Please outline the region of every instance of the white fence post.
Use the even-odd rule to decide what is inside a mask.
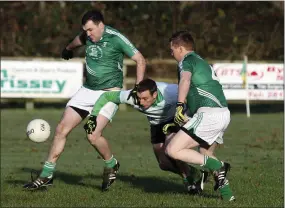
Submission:
[[[26,100],[25,105],[26,110],[33,110],[34,108],[34,101],[32,100],[28,100],[30,99]]]

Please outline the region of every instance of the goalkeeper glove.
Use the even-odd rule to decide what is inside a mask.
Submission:
[[[166,135],[177,131],[174,131],[178,128],[177,127],[175,123],[167,123],[169,124],[165,124],[163,127],[163,129],[162,129],[164,134]]]
[[[180,126],[183,126],[185,122],[189,121],[188,120],[188,117],[184,115],[186,111],[186,107],[184,103],[180,102],[177,103],[176,111],[174,119],[174,123]]]
[[[62,58],[66,60],[68,60],[72,58],[73,58],[73,51],[71,50],[67,50],[65,47],[64,50],[62,52]]]
[[[131,90],[129,95],[127,99],[128,101],[132,96],[135,105],[139,105],[139,101],[137,96],[137,92],[138,84],[135,84],[134,88]]]
[[[93,115],[91,115],[84,126],[84,128],[87,134],[93,134],[91,133],[95,130],[97,122],[97,120],[96,122],[97,117]]]

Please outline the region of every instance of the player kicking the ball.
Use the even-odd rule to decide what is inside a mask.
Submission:
[[[81,46],[85,46],[86,74],[86,80],[84,84],[74,95],[67,104],[60,122],[57,126],[48,157],[41,171],[40,175],[36,179],[29,183],[25,184],[23,188],[27,190],[34,190],[52,184],[57,161],[63,152],[66,142],[68,134],[89,115],[97,99],[106,91],[121,90],[123,82],[123,57],[126,55],[136,62],[137,71],[136,84],[143,80],[145,69],[145,60],[143,56],[125,36],[115,29],[109,26],[104,24],[104,18],[100,11],[87,11],[82,18],[82,27],[84,31],[77,36],[66,46],[62,52],[62,58],[67,60],[73,58],[73,50]],[[117,111],[118,106],[113,103],[104,107],[104,116],[98,116],[98,122],[100,124],[94,133],[92,138],[88,137],[89,142],[100,155],[103,159],[104,163],[102,189],[102,191],[106,191],[114,181],[120,165],[118,161],[113,155],[108,141],[103,135],[103,130],[107,125],[109,121]],[[137,96],[133,93],[136,87],[131,92],[130,96]]]

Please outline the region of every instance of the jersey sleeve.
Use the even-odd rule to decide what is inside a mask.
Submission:
[[[78,36],[80,40],[83,45],[86,45],[86,42],[88,38],[86,33],[87,32],[83,31],[79,33]]]
[[[124,90],[126,91],[121,91],[120,96],[120,103],[123,103],[128,104],[134,106],[135,106],[134,101],[132,97],[128,100],[127,99],[131,91],[132,90]]]
[[[187,71],[193,73],[194,67],[193,66],[193,62],[188,60],[186,61],[184,60],[181,65],[180,68],[181,66],[181,71],[179,72]]]
[[[106,104],[109,102],[114,102],[112,103],[120,104],[120,92],[122,91],[109,91],[111,92],[106,92],[102,94],[96,102],[92,110],[91,115],[98,116],[98,115],[100,111],[104,106]]]
[[[117,44],[120,50],[124,52],[127,56],[131,58],[134,54],[135,55],[138,51],[135,47],[126,37],[121,34],[120,33],[117,37]]]

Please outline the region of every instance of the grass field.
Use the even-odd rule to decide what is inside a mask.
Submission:
[[[219,158],[230,162],[232,167],[228,177],[237,200],[234,204],[221,201],[218,197],[218,193],[213,191],[213,181],[207,182],[203,196],[190,196],[185,193],[180,177],[169,172],[161,171],[158,166],[152,151],[149,135],[149,127],[146,119],[142,114],[132,111],[117,113],[110,127],[106,128],[104,135],[109,139],[114,154],[121,164],[120,172],[117,180],[108,192],[102,193],[100,189],[103,162],[87,141],[82,127],[83,123],[69,135],[65,150],[57,164],[54,186],[49,188],[48,191],[34,192],[23,191],[21,187],[25,183],[30,180],[30,169],[40,169],[47,156],[48,149],[51,143],[51,139],[44,143],[36,144],[27,139],[25,135],[25,129],[28,122],[35,118],[42,118],[48,121],[54,129],[62,114],[62,109],[47,109],[28,111],[17,109],[1,110],[1,207],[199,207],[284,207],[284,118],[284,113],[260,114],[254,114],[250,119],[246,118],[245,114],[233,113],[231,123],[225,135],[225,144],[216,150],[216,154]]]

